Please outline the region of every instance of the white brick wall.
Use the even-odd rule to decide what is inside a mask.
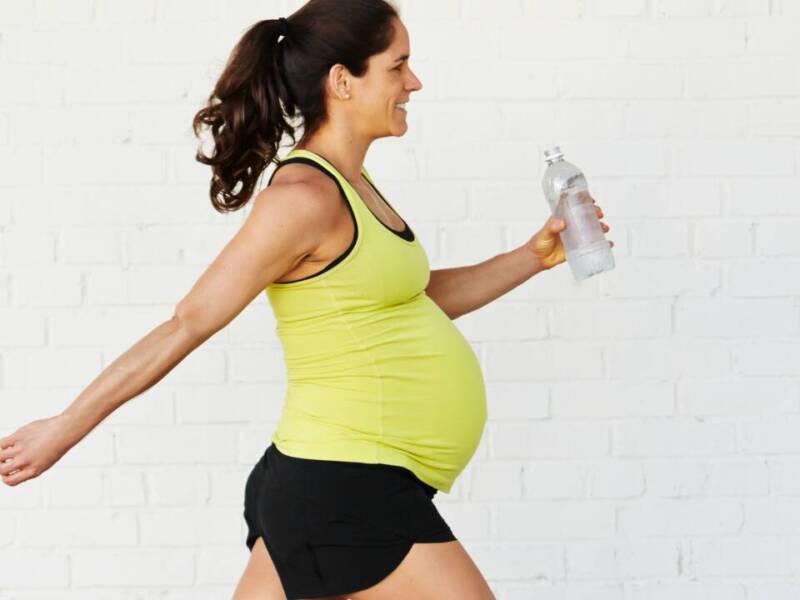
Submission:
[[[371,172],[419,234],[435,269],[474,263],[519,246],[537,230],[549,214],[540,189],[543,150],[557,143],[586,174],[615,242],[616,270],[578,284],[566,265],[541,275],[458,322],[480,356],[487,382],[490,421],[476,456],[450,493],[435,502],[502,600],[794,600],[800,596],[800,206],[795,188],[800,181],[800,2],[790,0],[398,0],[412,39],[412,64],[425,85],[411,105],[407,135],[375,144],[367,160]],[[218,215],[207,200],[208,168],[195,162],[190,122],[237,38],[255,20],[287,15],[302,1],[197,0],[17,0],[0,6],[0,435],[62,410],[100,370],[162,320],[236,231],[246,214]],[[229,597],[247,561],[242,514],[245,477],[266,446],[280,413],[285,376],[272,314],[263,295],[147,393],[119,409],[43,476],[12,488],[0,485],[0,600],[208,600]]]

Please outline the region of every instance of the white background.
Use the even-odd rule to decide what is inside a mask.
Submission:
[[[380,188],[420,236],[434,269],[474,264],[523,244],[549,216],[540,186],[544,150],[556,144],[584,171],[614,239],[617,269],[578,284],[566,264],[535,277],[489,306],[456,320],[481,358],[489,394],[489,422],[477,453],[450,493],[436,495],[438,507],[502,600],[794,600],[800,596],[800,202],[797,196],[800,125],[800,3],[792,0],[406,0],[399,2],[411,39],[411,65],[425,86],[410,102],[406,136],[377,140],[364,163]],[[189,128],[236,41],[253,21],[289,15],[303,3],[205,0],[0,0],[0,434],[62,411],[105,366],[163,320],[237,230],[247,210],[224,217],[212,209],[208,195],[209,168],[193,160],[198,143]],[[216,600],[229,597],[248,559],[242,515],[245,477],[266,448],[280,412],[286,376],[271,310],[264,294],[153,388],[112,414],[48,472],[16,487],[0,486],[0,600]]]

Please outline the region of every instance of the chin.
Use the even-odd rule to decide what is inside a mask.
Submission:
[[[396,132],[392,134],[395,135],[393,136],[399,137],[403,136],[407,132],[409,128],[408,125],[406,125],[394,131]]]
[[[407,128],[388,130],[382,137],[403,137],[409,128],[405,127]]]

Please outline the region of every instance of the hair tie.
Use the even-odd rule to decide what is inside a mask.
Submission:
[[[289,25],[288,20],[282,17],[278,19],[279,29],[279,34],[284,36],[288,35]]]

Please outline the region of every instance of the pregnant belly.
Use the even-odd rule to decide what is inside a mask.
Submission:
[[[453,323],[427,295],[421,293],[414,301],[387,309],[383,314],[365,313],[351,318],[348,329],[350,337],[336,336],[336,342],[316,332],[317,345],[284,343],[290,382],[286,405],[279,428],[284,440],[305,436],[319,439],[354,440],[362,439],[398,451],[412,459],[443,471],[460,470],[470,459],[480,441],[487,418],[485,385],[478,358],[469,343]],[[285,330],[283,340],[292,342]]]
[[[394,370],[394,376],[388,378],[382,405],[383,432],[387,442],[407,440],[454,467],[466,464],[474,452],[481,438],[487,418],[485,385],[477,356],[458,330],[453,327],[447,333],[436,338],[436,351],[428,355],[418,355],[416,360],[407,359],[405,368]],[[412,368],[416,361],[418,369]]]

